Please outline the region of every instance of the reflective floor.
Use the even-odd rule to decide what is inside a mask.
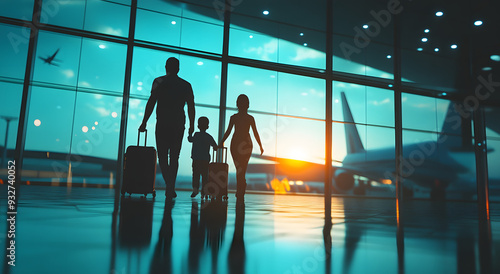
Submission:
[[[44,186],[21,186],[16,228],[15,266],[4,267],[7,260],[4,254],[3,273],[294,273],[500,273],[500,204],[491,204],[491,225],[478,223],[475,203],[415,201],[405,202],[398,227],[395,201],[387,199],[332,198],[332,228],[324,225],[324,199],[320,196],[267,195],[247,194],[244,204],[237,204],[232,193],[228,203],[202,202],[199,197],[192,199],[189,192],[179,191],[176,199],[166,202],[161,190],[154,202],[151,197],[142,200],[139,196],[124,199],[120,211],[114,215],[114,193],[111,189],[52,187]],[[7,203],[5,185],[1,185],[0,208],[4,220]],[[7,224],[0,226],[1,239],[5,242]]]

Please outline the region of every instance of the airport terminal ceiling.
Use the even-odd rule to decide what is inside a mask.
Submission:
[[[347,0],[333,0],[333,22],[334,44],[337,37],[351,37],[357,35],[356,28],[362,28],[366,25],[375,22],[367,28],[375,35],[367,37],[374,43],[392,47],[394,38],[392,14],[387,17],[388,6],[394,5],[395,9],[401,12],[402,75],[409,88],[421,88],[434,92],[435,96],[457,92],[463,94],[469,94],[472,83],[466,81],[471,73],[475,75],[494,75],[500,73],[499,51],[500,43],[500,36],[491,34],[500,33],[500,18],[495,14],[500,8],[500,2],[485,0],[477,1],[463,0],[459,1],[443,0],[406,1],[364,0],[351,1]],[[324,52],[325,48],[326,17],[325,13],[326,1],[317,0],[305,2],[300,0],[288,1],[268,1],[264,0],[248,1],[232,1],[233,5],[232,10],[239,26],[298,44],[307,43],[308,47]],[[385,59],[392,49],[388,49],[384,52],[380,52],[381,58],[369,65],[382,71],[391,71],[393,64]],[[500,105],[500,94],[495,93],[488,100],[488,104]],[[352,54],[353,61],[363,63],[367,57],[362,54]],[[284,31],[284,25],[292,27],[305,35],[298,36],[296,32]],[[320,32],[324,34],[307,36],[307,31]],[[342,57],[343,53],[336,48],[333,55]],[[198,4],[207,5],[205,1],[186,1]],[[216,15],[207,9],[204,15],[209,16]],[[381,21],[387,22],[387,26],[380,26]],[[268,16],[261,13],[265,10],[269,10]],[[440,11],[444,14],[439,16],[435,14]],[[374,11],[379,17],[374,16]]]

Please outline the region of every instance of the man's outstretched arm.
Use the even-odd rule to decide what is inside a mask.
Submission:
[[[148,100],[146,107],[145,112],[141,126],[139,127],[139,131],[143,133],[146,129],[147,122],[149,119],[154,109],[156,102],[156,98],[152,93]]]
[[[194,100],[191,100],[187,102],[188,111],[188,115],[190,124],[188,134],[191,135],[194,131],[195,113],[195,109]]]
[[[157,99],[157,89],[156,89],[161,81],[162,80],[158,81],[158,78],[153,81],[152,89],[151,90],[151,94],[147,102],[145,112],[141,126],[139,127],[139,131],[143,133],[146,129],[147,123],[154,109]]]

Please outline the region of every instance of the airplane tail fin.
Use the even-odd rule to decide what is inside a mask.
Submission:
[[[464,151],[473,150],[471,121],[470,117],[465,117],[457,112],[455,108],[456,103],[450,102],[443,124],[440,135],[437,142],[447,147],[451,150]]]
[[[362,143],[360,138],[359,133],[354,122],[354,120],[344,92],[341,92],[341,96],[343,111],[343,115],[345,124],[345,130],[346,148],[348,154],[353,153],[364,152],[365,150]]]

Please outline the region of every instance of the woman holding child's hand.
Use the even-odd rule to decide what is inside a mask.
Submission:
[[[253,147],[252,141],[250,135],[250,127],[251,127],[255,138],[260,147],[261,155],[262,155],[264,151],[256,126],[254,117],[248,114],[249,100],[247,96],[243,94],[238,96],[237,101],[238,112],[230,117],[229,125],[218,147],[222,147],[224,142],[228,137],[234,126],[235,130],[231,142],[230,149],[236,169],[237,185],[236,198],[243,198],[246,188],[246,180],[245,178],[246,172]]]

